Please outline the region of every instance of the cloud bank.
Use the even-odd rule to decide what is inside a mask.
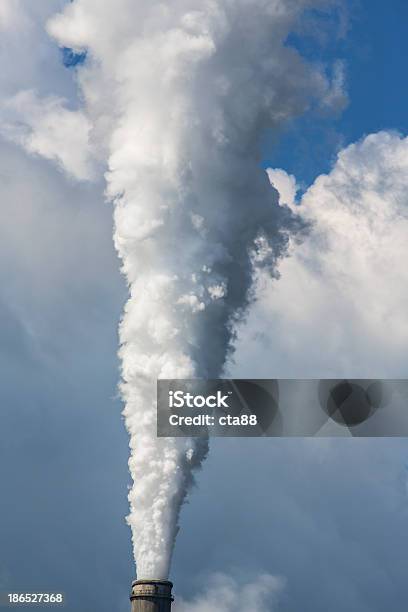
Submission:
[[[264,376],[320,377],[325,376],[406,377],[405,357],[408,344],[408,317],[405,305],[408,298],[408,271],[405,263],[408,257],[408,204],[407,189],[408,163],[408,139],[395,133],[381,132],[368,136],[340,152],[331,172],[318,177],[297,203],[295,179],[281,170],[268,170],[269,178],[281,194],[281,198],[310,228],[300,245],[293,240],[289,257],[280,262],[280,281],[271,283],[263,274],[260,281],[259,301],[253,308],[247,325],[241,329],[237,350],[238,356],[234,370],[249,376],[248,360],[257,363],[257,375]]]

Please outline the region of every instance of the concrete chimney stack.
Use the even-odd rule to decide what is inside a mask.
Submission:
[[[132,582],[132,589],[130,597],[131,603],[131,612],[170,612],[173,599],[171,592],[173,585],[170,581],[164,580],[136,580]]]

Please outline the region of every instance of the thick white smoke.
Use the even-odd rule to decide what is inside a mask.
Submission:
[[[297,226],[289,209],[278,205],[277,196],[259,165],[259,138],[267,126],[276,130],[287,120],[305,110],[313,97],[324,106],[343,103],[337,79],[333,87],[319,70],[307,64],[284,42],[306,7],[321,6],[322,2],[302,0],[176,0],[170,4],[155,0],[75,0],[48,23],[48,31],[60,45],[87,52],[87,62],[77,71],[86,121],[86,142],[106,166],[107,196],[115,203],[115,242],[129,286],[130,295],[120,327],[124,414],[130,437],[130,469],[134,484],[129,494],[132,533],[138,578],[166,578],[168,574],[180,509],[192,480],[192,470],[200,465],[208,449],[205,441],[156,438],[155,394],[157,378],[219,377],[234,338],[234,324],[242,315],[250,299],[255,267],[262,266],[274,271],[276,261],[285,251],[288,233]]]

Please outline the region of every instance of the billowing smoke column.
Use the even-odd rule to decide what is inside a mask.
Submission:
[[[259,161],[259,138],[266,127],[276,129],[289,118],[305,110],[312,94],[331,104],[336,95],[324,76],[304,63],[297,52],[283,44],[304,8],[321,3],[298,0],[175,0],[170,3],[153,0],[75,0],[49,22],[48,31],[64,46],[87,52],[87,60],[78,72],[85,112],[92,126],[92,148],[101,161],[107,160],[107,195],[115,204],[115,245],[121,258],[130,293],[120,327],[124,414],[130,437],[130,469],[134,484],[129,494],[131,526],[138,579],[167,579],[181,505],[193,480],[193,470],[199,466],[208,451],[204,441],[156,438],[156,378],[219,377],[234,338],[234,324],[246,310],[257,266],[267,266],[274,272],[276,260],[284,253],[288,235],[295,227],[289,210],[280,206]]]

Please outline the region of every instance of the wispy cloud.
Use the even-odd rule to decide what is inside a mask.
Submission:
[[[218,573],[211,576],[206,590],[190,600],[176,599],[174,607],[174,612],[271,612],[277,610],[276,606],[286,581],[280,577],[273,576],[269,574],[260,574],[254,581],[241,582],[223,573]]]

